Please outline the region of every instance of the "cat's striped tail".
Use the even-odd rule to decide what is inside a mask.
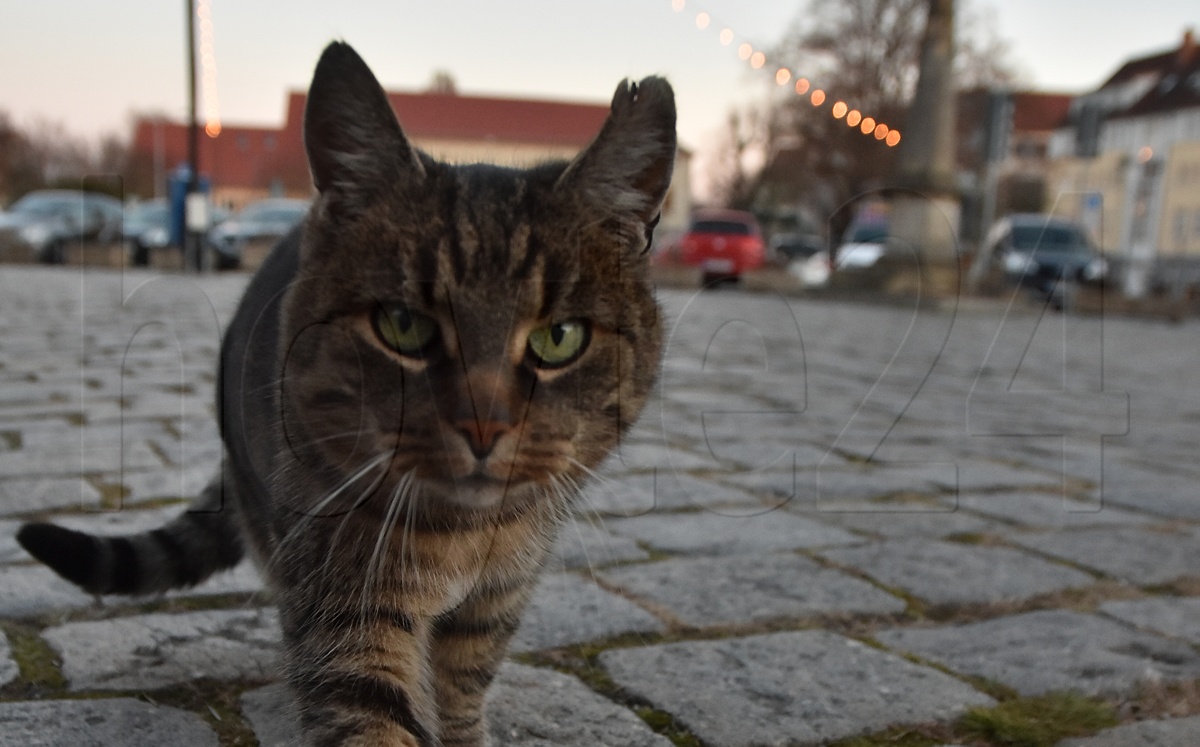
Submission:
[[[237,565],[244,554],[233,501],[222,495],[222,481],[219,474],[202,492],[185,513],[158,529],[126,536],[100,537],[47,523],[26,523],[17,534],[18,542],[32,555],[64,578],[93,594],[143,595],[196,585],[215,572]]]

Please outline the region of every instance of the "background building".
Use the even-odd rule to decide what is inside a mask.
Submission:
[[[1127,61],[1097,90],[1077,98],[1071,107],[1069,118],[1051,139],[1051,193],[1047,195],[1047,205],[1057,213],[1080,219],[1092,228],[1104,250],[1127,259],[1133,268],[1159,266],[1159,276],[1193,274],[1200,258],[1200,50],[1190,29],[1176,48]],[[1135,294],[1146,289],[1138,283],[1152,282],[1136,273],[1126,288]]]
[[[529,165],[549,159],[569,159],[587,145],[599,130],[609,111],[608,104],[599,104],[460,95],[446,82],[437,89],[418,93],[389,92],[388,97],[412,143],[440,159],[462,163],[483,161],[515,166]],[[313,190],[304,150],[302,130],[306,93],[293,91],[288,98],[283,128],[224,126],[216,138],[201,134],[198,157],[200,173],[209,178],[215,202],[237,208],[253,200],[271,196],[308,197]],[[136,121],[131,166],[131,188],[145,196],[165,193],[166,178],[187,156],[187,125],[150,117]],[[674,177],[661,222],[665,228],[685,227],[691,210],[690,153],[681,148],[677,155]]]

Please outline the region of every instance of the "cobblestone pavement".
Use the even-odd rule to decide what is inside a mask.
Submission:
[[[880,735],[894,725],[922,725],[930,741],[970,741],[960,719],[969,709],[1072,690],[1111,703],[1123,726],[1069,742],[1075,746],[1200,744],[1195,693],[1200,691],[1200,338],[1196,325],[1042,313],[1026,304],[962,303],[933,311],[721,292],[664,291],[669,341],[660,391],[582,506],[534,600],[491,701],[493,739],[497,745],[825,745],[857,735]],[[253,568],[241,567],[190,591],[153,599],[93,600],[29,561],[12,539],[21,520],[36,516],[113,532],[156,526],[202,485],[220,457],[212,403],[219,334],[247,279],[236,274],[198,279],[74,270],[4,267],[0,280],[0,745],[292,744],[290,708],[275,680],[277,618]]]

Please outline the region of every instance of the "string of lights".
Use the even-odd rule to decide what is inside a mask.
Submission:
[[[849,106],[846,102],[837,99],[830,108],[830,113],[835,119],[844,120],[847,126],[858,129],[864,136],[871,136],[890,147],[896,146],[901,141],[901,133],[896,129]],[[820,108],[827,102],[828,95],[823,89],[815,87],[808,78],[799,76],[792,70],[783,66],[778,66],[774,76],[776,84],[782,87],[790,85],[796,96],[807,97],[812,106]],[[755,49],[750,42],[741,42],[737,47],[737,56],[757,71],[768,66],[768,60],[764,52]],[[714,19],[708,12],[700,11],[695,14],[695,26],[703,32],[714,25]],[[718,36],[719,44],[729,47],[739,35],[729,26],[722,26]],[[685,10],[687,0],[671,0],[672,9],[679,14]]]
[[[216,62],[213,44],[213,26],[211,8],[211,0],[198,0],[196,14],[199,24],[199,52],[202,75],[202,96],[205,119],[205,133],[212,138],[216,138],[221,132],[216,74]]]

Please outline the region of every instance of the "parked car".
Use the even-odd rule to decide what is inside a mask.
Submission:
[[[85,241],[105,242],[119,240],[122,229],[122,207],[119,201],[107,195],[73,190],[38,190],[26,194],[11,205],[8,210],[0,214],[0,250],[11,256],[23,253],[36,261],[46,263],[62,263],[65,259],[66,246],[72,242]]]
[[[832,266],[829,252],[824,241],[819,236],[794,233],[784,233],[773,236],[770,245],[772,258],[806,287],[819,287],[825,285],[830,278]]]
[[[274,198],[251,203],[227,220],[211,229],[207,234],[206,242],[210,250],[214,252],[214,266],[220,269],[231,269],[240,266],[244,246],[248,242],[256,240],[270,240],[280,238],[286,234],[304,218],[310,206],[310,201],[298,199]]]
[[[126,206],[123,230],[126,246],[129,252],[130,262],[132,266],[145,266],[149,264],[151,253],[155,250],[160,250],[170,245],[170,206],[166,199],[153,199]]]
[[[766,261],[766,249],[758,221],[751,213],[732,210],[702,210],[695,213],[687,231],[670,251],[671,258],[683,264],[701,268],[705,284],[723,280],[737,280],[744,272],[760,268]]]
[[[166,199],[156,198],[127,205],[125,211],[123,233],[132,266],[148,266],[155,252],[167,250],[180,250],[180,248],[171,244],[171,223],[172,217],[170,204]],[[209,214],[210,224],[215,227],[229,218],[231,214],[226,208],[212,207]]]
[[[1006,279],[1011,283],[1030,290],[1038,297],[1051,301],[1060,308],[1069,304],[1071,291],[1080,283],[1100,283],[1107,274],[1107,262],[1094,247],[1085,228],[1075,221],[1044,214],[1014,214],[1001,219],[995,223],[985,239],[983,250],[991,263],[1002,267]]]
[[[888,252],[890,226],[886,212],[867,210],[860,213],[847,229],[834,259],[834,264],[837,269],[859,269],[873,266]]]

